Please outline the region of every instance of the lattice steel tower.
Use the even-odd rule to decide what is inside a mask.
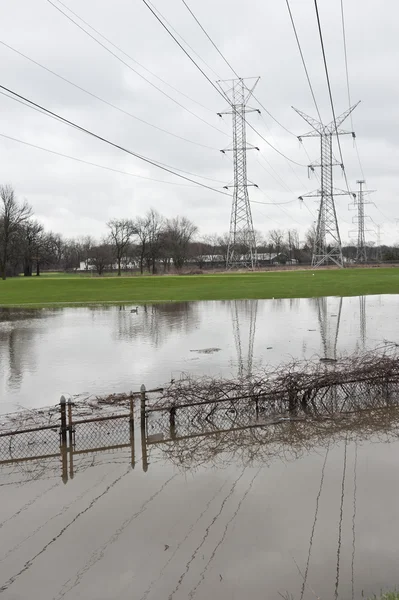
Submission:
[[[365,239],[365,235],[366,231],[365,226],[365,219],[370,217],[365,217],[365,210],[364,205],[372,202],[365,200],[365,195],[371,193],[371,190],[366,191],[362,188],[366,180],[357,180],[359,187],[359,191],[351,207],[357,209],[357,216],[352,220],[357,223],[357,245],[356,262],[367,262],[367,251]]]
[[[234,172],[233,198],[230,222],[229,237],[229,243],[226,261],[226,267],[230,267],[236,264],[244,264],[253,267],[256,263],[256,243],[248,191],[248,187],[256,184],[248,183],[247,174],[247,150],[260,149],[246,143],[246,114],[250,112],[261,112],[257,109],[248,108],[247,103],[259,80],[259,78],[234,79],[217,82],[221,90],[229,103],[231,110],[218,113],[219,117],[225,114],[232,114],[233,132],[233,142],[231,146],[221,151],[224,153],[229,151],[233,152]],[[247,87],[244,82],[249,80],[256,79],[251,87]],[[225,186],[227,190],[229,186]]]
[[[321,172],[320,187],[317,191],[306,194],[299,198],[310,197],[320,197],[320,201],[314,245],[312,256],[312,266],[318,267],[324,264],[334,263],[343,268],[343,261],[341,241],[334,199],[338,195],[346,195],[350,192],[333,188],[333,167],[339,165],[343,169],[343,165],[334,158],[333,151],[333,136],[350,134],[355,138],[355,133],[339,129],[342,124],[359,103],[357,103],[329,124],[325,125],[302,112],[294,108],[297,113],[314,129],[298,138],[301,142],[303,137],[320,137],[320,163],[308,165],[313,171],[315,167],[320,167]]]

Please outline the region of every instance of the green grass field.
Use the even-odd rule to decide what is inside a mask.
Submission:
[[[185,276],[103,277],[86,277],[59,275],[27,278],[21,277],[0,281],[0,306],[36,306],[64,304],[105,303],[124,303],[135,304],[205,300],[255,299],[272,298],[292,298],[328,296],[345,296],[399,293],[399,268],[375,268],[373,269],[317,270],[251,273],[245,274],[232,273],[213,275]]]

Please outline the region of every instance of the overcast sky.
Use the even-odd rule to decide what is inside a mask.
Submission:
[[[16,0],[0,3],[1,84],[114,142],[154,160],[194,174],[193,178],[218,189],[232,181],[232,161],[218,150],[230,145],[231,117],[219,118],[216,113],[227,109],[227,105],[160,25],[141,0],[63,0],[65,4],[139,63],[179,91],[175,91],[114,49],[116,54],[196,116],[174,103],[82,32],[46,0]],[[194,186],[16,102],[0,94],[0,134],[137,176],[133,177],[73,161],[0,137],[1,182],[13,184],[19,197],[30,201],[37,216],[49,229],[70,236],[89,234],[99,237],[105,232],[105,223],[112,217],[134,217],[153,207],[166,216],[185,215],[198,225],[202,234],[228,231],[231,199],[213,191]],[[295,137],[311,129],[292,109],[292,105],[313,116],[317,116],[301,63],[285,0],[186,0],[205,28],[241,77],[261,76],[255,96],[293,135],[284,130],[265,113],[248,115],[248,120],[268,140],[296,162],[306,165],[310,160]],[[396,0],[344,0],[352,102],[363,101],[352,115],[367,186],[378,191],[369,198],[377,204],[366,211],[381,228],[384,241],[398,241],[397,175],[399,134],[398,31],[399,7]],[[248,152],[248,176],[260,189],[250,188],[251,200],[269,203],[293,202],[279,206],[252,204],[254,227],[263,235],[272,228],[298,228],[301,237],[314,220],[317,200],[309,199],[304,207],[296,198],[319,187],[316,178],[308,179],[306,167],[291,165],[249,129],[247,139],[261,150]],[[313,0],[291,0],[291,6],[321,114],[326,123],[332,119],[319,41]],[[204,61],[199,63],[212,80],[234,76],[196,24],[181,0],[154,0],[154,4]],[[337,115],[348,109],[348,105],[339,0],[318,0]],[[151,127],[103,103],[40,68],[3,45],[5,43],[99,97],[137,117],[191,141],[185,141]],[[349,183],[353,188],[362,176],[351,136],[343,136],[341,142]],[[342,240],[348,241],[354,213],[348,211],[349,198],[336,197]],[[312,161],[318,158],[319,140],[306,138],[303,142]],[[339,168],[335,169],[335,187],[346,187]],[[351,130],[350,118],[343,127]],[[366,237],[376,240],[372,230]]]

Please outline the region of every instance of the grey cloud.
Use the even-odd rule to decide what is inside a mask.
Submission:
[[[229,138],[199,121],[151,87],[77,29],[45,1],[16,0],[0,8],[3,35],[1,39],[79,85],[147,121],[215,149],[207,150],[169,136],[106,106],[1,46],[0,76],[3,84],[117,143],[160,162],[228,183],[232,180],[232,162],[217,151],[229,144]],[[158,183],[90,167],[0,138],[2,179],[13,184],[18,194],[27,198],[47,227],[68,235],[90,233],[101,237],[107,220],[116,214],[133,216],[153,207],[168,216],[182,213],[193,219],[204,233],[228,230],[230,202],[226,197],[204,189]],[[397,108],[398,84],[395,75],[397,56],[396,24],[399,10],[394,0],[377,3],[367,0],[360,6],[345,1],[349,62],[353,101],[362,100],[353,118],[369,188],[379,188],[373,199],[392,222],[383,225],[388,241],[395,241],[397,140],[398,127]],[[239,74],[261,77],[256,94],[265,106],[296,136],[309,128],[292,109],[291,104],[316,117],[284,2],[265,2],[250,0],[244,4],[227,0],[191,0],[192,8]],[[146,67],[210,109],[206,110],[150,78],[154,82],[185,106],[230,135],[231,118],[219,119],[215,114],[227,106],[171,40],[141,1],[65,0],[68,5]],[[167,181],[184,182],[0,96],[2,133],[101,165]],[[274,227],[297,227],[302,237],[314,218],[295,198],[318,187],[316,178],[308,181],[306,167],[291,167],[249,129],[248,140],[259,147],[290,192],[261,168],[252,152],[248,155],[249,178],[259,184],[260,191],[250,190],[253,201],[293,202],[282,207],[253,204],[254,227],[262,233]],[[307,63],[323,118],[331,120],[331,116],[312,1],[290,0]],[[339,6],[325,0],[319,2],[337,114],[348,108]],[[195,24],[180,0],[158,1],[153,2],[201,56],[224,79],[232,74]],[[255,114],[247,117],[270,142],[301,164],[308,164],[308,158],[298,142],[264,114],[268,128]],[[361,176],[354,148],[350,139],[341,140],[350,185]],[[344,240],[353,226],[347,198],[336,198]],[[318,140],[303,141],[312,160],[317,159]],[[368,213],[379,223],[386,220],[372,205]],[[307,207],[315,213],[318,204],[308,199]],[[336,187],[345,187],[337,168]],[[202,182],[221,188],[223,183]],[[207,70],[212,80],[217,77]]]

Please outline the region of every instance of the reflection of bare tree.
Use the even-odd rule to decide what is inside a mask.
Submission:
[[[259,466],[272,463],[276,460],[289,461],[298,459],[316,449],[326,448],[344,441],[348,443],[369,440],[383,442],[399,441],[399,406],[382,409],[370,409],[348,414],[337,415],[334,419],[313,419],[297,421],[281,421],[266,425],[250,426],[221,431],[208,432],[202,435],[182,437],[173,440],[155,441],[149,445],[150,453],[157,453],[183,470],[195,470],[204,465],[218,467],[224,467],[232,463],[245,466]],[[150,455],[149,462],[154,459]]]
[[[38,332],[35,326],[35,321],[45,318],[52,314],[55,314],[55,311],[44,309],[18,309],[0,308],[0,349],[1,369],[6,380],[8,388],[14,390],[19,389],[25,372],[29,370],[33,370],[35,366],[35,354],[33,350],[34,340]]]
[[[114,310],[114,314],[116,323],[115,332],[116,339],[129,340],[135,338],[141,338],[145,341],[150,340],[153,346],[158,347],[165,343],[170,335],[177,334],[186,334],[198,325],[200,317],[200,313],[198,303],[192,302],[173,302],[175,303],[148,305],[139,308],[137,313],[130,313],[130,307],[126,307],[125,310]]]

